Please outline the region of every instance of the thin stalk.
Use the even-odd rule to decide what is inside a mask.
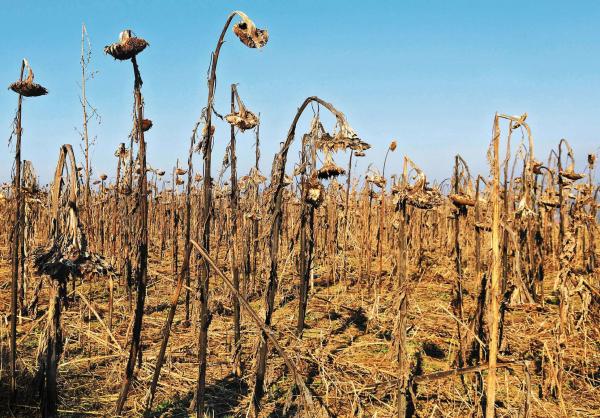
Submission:
[[[344,220],[344,235],[343,252],[344,250],[343,259],[343,265],[342,269],[343,279],[344,284],[346,284],[347,276],[347,244],[349,232],[349,221],[348,217],[349,213],[349,199],[351,183],[351,176],[352,160],[354,152],[350,149],[350,154],[348,166],[348,172],[347,177],[345,197]]]
[[[236,146],[235,127],[232,123],[230,127],[230,144],[229,148],[230,152],[230,180],[231,192],[230,196],[231,216],[231,240],[230,251],[232,270],[233,285],[237,293],[240,289],[239,282],[239,269],[236,250],[237,242],[237,233],[238,229],[237,224],[239,208],[239,199],[237,181],[237,167]],[[238,377],[242,377],[241,348],[241,324],[240,305],[237,298],[233,296],[234,330],[233,363],[233,372]],[[237,93],[235,84],[231,84],[231,112],[235,113],[235,97]]]
[[[134,56],[131,60],[133,66],[135,79],[134,92],[136,107],[136,132],[139,142],[139,160],[140,168],[138,192],[139,228],[140,238],[137,246],[138,254],[138,264],[136,271],[137,297],[130,353],[126,368],[125,377],[116,406],[116,414],[120,415],[124,407],[133,378],[136,360],[141,354],[141,336],[147,281],[148,237],[147,225],[148,217],[146,146],[142,127],[143,117],[143,105],[141,91],[142,80],[139,71],[136,59]]]
[[[204,188],[203,192],[204,196],[201,219],[202,223],[202,246],[210,252],[210,237],[212,217],[212,183],[211,170],[212,148],[212,118],[214,98],[216,83],[216,72],[219,55],[226,32],[235,14],[231,13],[228,17],[218,40],[215,50],[212,55],[210,75],[208,82],[208,96],[205,117],[205,131],[203,142],[204,165],[203,170]],[[206,359],[208,342],[209,312],[208,308],[209,286],[209,278],[210,272],[208,263],[203,260],[199,278],[199,300],[200,304],[199,315],[200,327],[198,341],[198,369],[196,395],[196,413],[199,418],[204,414],[205,395]]]
[[[16,348],[17,316],[17,304],[18,284],[21,248],[22,243],[20,241],[23,229],[22,218],[21,165],[22,113],[22,95],[19,93],[16,123],[15,172],[13,187],[15,191],[15,220],[13,234],[12,261],[11,303],[10,344],[10,376],[11,380],[10,389],[10,399],[13,403],[16,399],[16,362],[17,352]],[[25,67],[25,62],[23,59],[21,67],[19,80],[22,81]]]
[[[82,82],[81,87],[82,95],[83,125],[84,148],[85,154],[85,203],[86,223],[89,224],[91,219],[90,206],[90,175],[89,152],[88,121],[86,90],[86,72],[87,62],[85,56],[85,36],[87,32],[85,24],[82,24],[81,49],[81,66],[82,74],[81,78]]]
[[[489,350],[489,365],[487,379],[487,391],[486,414],[485,416],[491,418],[495,416],[496,383],[496,371],[498,348],[499,314],[499,301],[500,293],[499,284],[501,273],[500,238],[500,196],[499,183],[500,179],[499,152],[500,131],[499,126],[498,115],[495,116],[492,144],[493,151],[491,168],[493,179],[491,200],[492,198],[492,238],[491,242],[492,250],[492,271],[490,287],[490,299],[488,315],[488,320],[490,329]]]

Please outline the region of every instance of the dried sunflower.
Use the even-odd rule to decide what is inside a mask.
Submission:
[[[116,150],[114,154],[115,157],[119,157],[124,159],[128,157],[129,155],[129,151],[125,148],[125,144],[123,143],[122,142]]]
[[[152,120],[148,119],[143,119],[142,122],[142,131],[145,132],[149,130],[153,127],[153,123]]]
[[[537,175],[541,174],[541,170],[543,166],[541,162],[538,161],[534,161],[532,165],[532,169],[533,173]]]
[[[244,112],[238,112],[227,115],[225,118],[228,123],[237,127],[243,131],[244,130],[252,129],[258,125],[259,119],[253,112],[247,110]]]
[[[17,81],[11,84],[10,84],[9,88],[15,92],[23,96],[28,97],[35,97],[39,96],[46,95],[48,92],[46,88],[38,84],[33,82],[34,74],[27,60],[23,59],[24,64],[28,70],[28,75],[26,79],[21,81]]]
[[[467,195],[461,193],[459,194],[451,194],[449,197],[453,204],[458,207],[473,206],[475,206],[475,200]]]
[[[246,130],[251,129],[257,126],[259,122],[259,118],[252,112],[248,110],[245,106],[238,93],[234,85],[234,92],[237,102],[239,110],[226,116],[225,117],[226,121],[230,124],[235,126],[243,131]]]
[[[257,169],[253,166],[250,171],[249,177],[255,185],[258,185],[263,183],[266,181],[266,177]]]
[[[147,41],[141,38],[132,36],[131,30],[123,30],[120,34],[118,43],[114,43],[105,47],[104,52],[119,60],[127,60],[134,57],[145,49],[149,45]]]
[[[568,179],[572,181],[576,181],[582,179],[584,176],[584,174],[574,172],[573,168],[571,167],[566,170],[561,171],[559,172],[560,176],[561,176]]]
[[[240,41],[250,48],[261,48],[267,44],[269,37],[268,32],[269,31],[257,28],[252,20],[244,13],[240,11],[235,12],[243,21],[236,23],[233,27],[233,31]]]
[[[324,187],[315,175],[306,181],[304,192],[304,201],[314,207],[319,207],[324,200],[325,195],[325,191]]]
[[[317,177],[320,179],[328,179],[342,175],[346,173],[345,169],[335,164],[329,152],[327,152],[325,162],[322,167],[317,170]]]
[[[377,186],[381,188],[385,187],[386,183],[386,179],[382,176],[381,176],[377,174],[371,173],[366,176],[367,183],[368,182]]]

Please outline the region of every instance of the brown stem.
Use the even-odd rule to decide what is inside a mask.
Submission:
[[[139,157],[140,170],[138,188],[138,200],[137,205],[140,237],[137,247],[137,258],[138,264],[136,268],[137,297],[130,353],[125,372],[125,376],[116,407],[116,414],[120,415],[124,407],[133,378],[137,358],[141,355],[141,336],[147,281],[148,237],[147,225],[148,214],[146,158],[146,146],[142,127],[143,117],[143,105],[141,91],[142,82],[136,59],[134,56],[131,60],[133,66],[135,79],[134,90],[137,117],[136,126],[136,133],[139,143]]]
[[[347,245],[349,230],[349,221],[348,217],[349,213],[349,199],[351,183],[351,178],[352,158],[354,153],[351,149],[349,158],[347,179],[345,195],[344,222],[344,242],[342,247],[344,252],[343,259],[343,265],[342,269],[343,281],[346,285],[347,275]]]
[[[492,159],[492,165],[491,169],[493,178],[492,193],[492,238],[491,242],[492,250],[492,270],[490,290],[490,299],[488,317],[490,331],[489,348],[489,366],[487,380],[487,392],[486,417],[494,417],[495,411],[496,385],[496,369],[498,348],[499,308],[499,298],[500,294],[499,281],[501,274],[500,239],[500,205],[499,174],[500,170],[499,163],[499,151],[500,131],[498,123],[498,115],[496,115],[494,122],[494,127],[492,143],[493,150]]]
[[[16,361],[17,353],[16,349],[17,315],[17,300],[21,245],[20,239],[22,236],[23,225],[22,220],[22,209],[21,174],[21,165],[22,113],[22,95],[19,93],[16,123],[15,173],[13,186],[15,190],[15,220],[13,234],[12,261],[11,303],[10,344],[10,375],[11,379],[10,390],[10,397],[13,403],[16,399]],[[21,67],[19,80],[22,81],[25,67],[25,62],[23,59]]]
[[[231,13],[228,17],[219,38],[214,52],[212,56],[210,75],[208,82],[208,97],[205,116],[205,132],[203,140],[204,168],[203,174],[204,178],[204,197],[202,215],[202,246],[210,251],[210,236],[212,216],[212,185],[211,168],[212,146],[212,118],[214,98],[216,83],[216,72],[219,55],[226,32],[235,14]],[[196,396],[196,414],[200,417],[204,414],[206,366],[206,359],[208,340],[209,312],[208,308],[209,278],[210,271],[207,263],[203,262],[199,278],[199,296],[200,306],[199,313],[200,330],[199,334],[198,373]]]
[[[239,268],[237,258],[237,233],[238,229],[237,224],[239,208],[239,195],[237,181],[237,165],[236,148],[235,125],[230,125],[230,179],[231,193],[230,197],[231,213],[231,246],[230,244],[233,285],[237,293],[240,289],[239,282]],[[242,377],[241,349],[241,327],[240,323],[241,319],[239,300],[235,297],[233,298],[234,324],[233,368],[235,376]],[[235,101],[237,94],[236,86],[232,83],[231,88],[231,112],[235,113]]]

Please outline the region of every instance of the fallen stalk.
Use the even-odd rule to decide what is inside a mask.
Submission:
[[[246,310],[253,321],[261,330],[273,345],[284,361],[293,378],[294,382],[300,391],[305,404],[309,411],[320,413],[313,416],[330,416],[324,408],[316,409],[312,396],[309,390],[292,360],[288,356],[283,348],[278,342],[275,336],[275,331],[263,322],[257,313],[235,287],[232,282],[225,275],[203,248],[191,239],[191,243],[205,260],[214,270],[217,274],[224,282],[239,302],[242,307]]]

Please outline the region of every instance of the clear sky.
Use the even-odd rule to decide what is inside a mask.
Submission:
[[[2,19],[0,27],[0,79],[5,86],[18,78],[20,59],[27,57],[38,81],[49,89],[49,96],[24,100],[23,158],[32,160],[43,182],[47,182],[54,169],[60,144],[71,143],[80,152],[81,109],[79,102],[81,23],[86,22],[92,45],[92,68],[99,73],[88,84],[88,98],[101,114],[101,123],[90,124],[90,135],[97,138],[92,155],[95,177],[102,172],[114,176],[116,162],[113,153],[119,143],[126,141],[131,125],[133,71],[129,62],[117,62],[102,53],[103,46],[116,41],[120,30],[128,28],[151,43],[138,59],[144,81],[146,114],[155,124],[147,136],[149,164],[168,170],[178,158],[185,163],[191,130],[207,100],[206,79],[210,56],[228,12],[239,8],[270,33],[269,44],[261,51],[247,49],[229,32],[219,60],[216,110],[227,114],[230,83],[239,83],[238,89],[248,108],[261,115],[262,161],[266,174],[300,102],[309,95],[317,95],[342,110],[358,134],[373,145],[366,158],[380,168],[390,140],[398,139],[398,148],[388,161],[387,173],[399,172],[403,154],[409,155],[431,177],[441,179],[450,176],[454,153],[460,153],[475,171],[488,173],[485,159],[494,112],[517,114],[527,112],[536,142],[536,152],[544,158],[562,137],[569,139],[582,163],[587,153],[598,151],[600,144],[600,2],[594,1],[348,1],[130,1],[40,1],[20,2],[0,0]],[[0,153],[0,182],[9,180],[14,148],[7,145],[18,96],[5,88],[0,89],[0,131],[4,137],[4,151]],[[239,135],[240,174],[253,164],[252,133]],[[219,165],[229,133],[228,124],[218,121],[214,153]]]

